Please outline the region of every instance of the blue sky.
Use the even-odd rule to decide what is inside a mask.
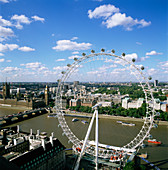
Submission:
[[[155,79],[162,81],[168,81],[168,60],[167,51],[168,47],[167,36],[167,0],[108,0],[48,0],[0,0],[0,81],[2,82],[6,80],[14,82],[19,81],[57,81],[60,77],[61,70],[65,70],[67,63],[73,63],[74,56],[80,58],[82,53],[90,54],[92,48],[98,53],[102,47],[109,53],[111,49],[115,49],[116,55],[120,55],[125,51],[127,59],[136,58],[137,60],[136,65],[145,65],[145,75],[151,75]],[[122,81],[129,81],[128,76],[122,72],[115,74],[117,69],[114,60],[113,63],[107,60],[100,66],[99,61],[95,61],[94,66],[100,72],[95,72],[94,75],[101,74],[103,69],[103,74],[113,68],[114,73],[116,77],[115,81],[119,81],[122,73]],[[83,67],[79,68],[87,73],[84,75],[93,74],[93,72],[89,67],[84,69]],[[83,75],[82,80],[88,80]],[[105,67],[104,63],[108,63],[108,66]],[[117,71],[119,71],[120,65]]]

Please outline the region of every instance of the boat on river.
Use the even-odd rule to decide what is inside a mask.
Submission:
[[[51,113],[53,114],[48,114],[47,118],[48,116],[48,118],[52,117],[57,118],[57,114],[55,113],[56,114]]]
[[[122,122],[122,125],[129,126],[134,126],[136,125],[132,123]]]
[[[161,143],[161,141],[157,141],[156,139],[148,139],[148,143],[156,144],[160,145]]]
[[[146,158],[148,157],[147,152],[146,153],[138,154],[139,157],[147,159]]]
[[[73,122],[79,121],[79,119],[75,118],[73,118],[72,121]]]
[[[87,124],[88,122],[84,120],[80,121],[84,124]]]

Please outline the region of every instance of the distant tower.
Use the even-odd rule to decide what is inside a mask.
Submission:
[[[79,85],[79,81],[74,81],[73,86],[74,84],[74,88],[78,86]]]
[[[158,85],[158,80],[154,80],[154,87],[157,87]]]
[[[45,104],[48,105],[49,105],[49,89],[47,85],[46,84],[45,93]]]
[[[20,88],[17,88],[17,98],[20,99],[21,97],[21,95]]]
[[[9,98],[10,96],[10,82],[8,85],[7,81],[4,85],[3,83],[3,96],[4,100],[5,98]]]

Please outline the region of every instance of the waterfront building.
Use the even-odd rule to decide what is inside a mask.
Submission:
[[[7,160],[11,163],[16,165],[18,168],[23,169],[43,169],[47,170],[54,169],[62,170],[65,169],[65,148],[60,142],[58,139],[54,138],[53,133],[52,133],[50,137],[47,137],[47,133],[45,132],[40,133],[39,129],[38,131],[37,129],[37,134],[33,134],[31,129],[30,134],[22,133],[24,132],[19,132],[19,128],[15,129],[16,130],[11,129],[7,128],[9,129],[4,129],[3,134],[0,141],[1,143],[0,152],[0,156],[4,157]],[[7,144],[3,143],[2,145],[2,140],[7,140]]]
[[[142,106],[143,102],[144,104],[144,99],[143,98],[139,98],[139,99],[135,101],[131,101],[130,98],[126,98],[122,100],[122,107],[126,109],[133,108],[137,108],[137,109]]]
[[[46,84],[45,93],[45,103],[47,107],[49,103],[49,89],[47,85]]]
[[[85,106],[92,107],[97,103],[97,101],[92,99],[93,100],[89,99],[85,99],[81,101],[81,106]]]
[[[131,100],[127,97],[128,98],[124,98],[122,101],[122,107],[126,109],[128,109],[128,104]]]
[[[157,110],[161,110],[165,112],[168,112],[168,98],[167,96],[167,101],[163,101],[163,102],[159,100],[161,99],[154,99],[154,104],[151,102],[149,104],[150,107],[153,107],[153,104],[156,111]]]
[[[10,96],[10,83],[5,82],[7,83],[3,84],[3,99],[9,98]]]
[[[70,107],[73,106],[80,106],[81,104],[81,100],[79,99],[72,99],[69,101],[69,105]]]
[[[96,104],[101,104],[102,107],[112,107],[112,102],[99,102]]]

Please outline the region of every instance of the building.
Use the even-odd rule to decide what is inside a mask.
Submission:
[[[72,99],[69,101],[69,105],[70,107],[73,106],[80,106],[81,104],[81,100],[79,99]]]
[[[47,85],[46,84],[45,93],[45,103],[47,107],[49,104],[49,89]]]
[[[154,80],[154,87],[157,87],[158,85],[158,80]]]
[[[78,86],[79,85],[79,81],[74,81],[73,84],[74,88]]]
[[[82,99],[81,106],[85,106],[92,107],[97,103],[97,101],[92,99],[84,99],[83,101]]]
[[[130,98],[126,98],[122,100],[122,107],[126,109],[133,108],[137,108],[141,107],[144,102],[144,99],[142,98],[140,98],[136,101],[131,101]]]
[[[154,106],[153,104],[151,101],[149,104],[150,108],[151,107],[155,106],[154,107],[155,110],[161,110],[165,112],[168,112],[168,95],[167,97],[167,101],[165,101],[161,102],[160,99],[154,99]]]
[[[3,99],[9,98],[10,96],[10,83],[5,82],[7,83],[3,84]]]
[[[43,169],[47,170],[54,169],[62,170],[65,169],[65,147],[61,144],[59,140],[53,137],[53,132],[50,137],[47,137],[47,136],[46,132],[42,132],[41,134],[39,130],[37,130],[37,134],[32,134],[32,130],[31,129],[30,134],[22,133],[24,132],[19,132],[19,128],[12,130],[8,128],[9,129],[5,129],[5,134],[3,131],[3,136],[4,134],[6,135],[2,137],[1,144],[3,140],[7,140],[7,144],[0,145],[0,156],[4,157],[6,160],[15,165],[20,169],[39,169],[39,170]]]
[[[101,104],[102,107],[112,107],[112,102],[99,102],[96,104]]]
[[[3,98],[0,98],[0,105],[7,106],[12,106],[23,107],[27,109],[33,109],[37,108],[44,107],[49,104],[49,91],[47,86],[46,85],[45,94],[45,98],[44,100],[40,98],[34,98],[36,97],[30,98],[22,98],[20,94],[25,92],[25,88],[10,89],[10,84],[6,83],[4,84],[3,85],[2,94]],[[13,93],[17,94],[16,98],[10,98],[10,90],[12,95],[12,93]]]

